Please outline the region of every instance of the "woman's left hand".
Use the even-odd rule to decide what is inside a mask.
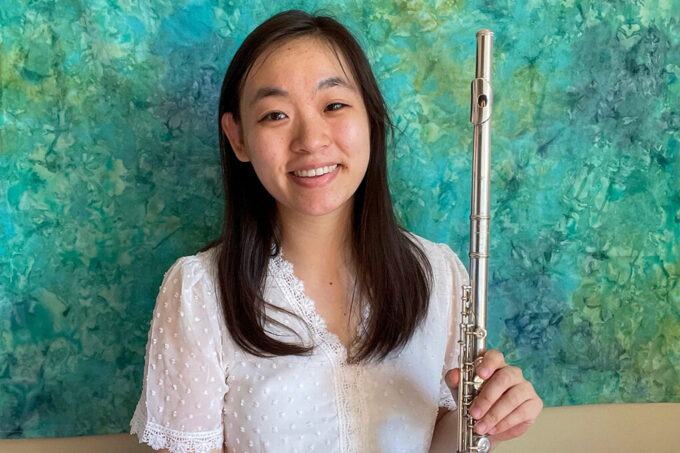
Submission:
[[[535,420],[542,409],[543,403],[535,391],[532,384],[524,378],[520,368],[506,364],[502,353],[494,348],[485,352],[478,370],[479,376],[484,380],[479,393],[473,401],[470,407],[470,415],[477,420],[475,431],[481,434],[486,434],[493,440],[503,441],[512,439],[524,434],[529,427]],[[457,392],[460,375],[459,368],[447,371],[446,382],[452,392]]]

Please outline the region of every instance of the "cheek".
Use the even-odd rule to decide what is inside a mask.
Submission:
[[[281,162],[280,150],[284,140],[280,137],[264,134],[251,134],[246,143],[246,149],[249,157],[258,174],[262,176],[267,175],[276,171]]]
[[[370,148],[370,132],[367,120],[365,121],[349,121],[344,123],[338,130],[337,140],[344,145],[342,146],[354,155],[367,153]]]

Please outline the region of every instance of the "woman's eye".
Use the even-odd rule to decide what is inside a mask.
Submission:
[[[340,103],[332,103],[327,106],[327,108],[328,110],[333,111],[338,110],[343,107],[347,105],[346,104]]]
[[[265,117],[261,120],[277,121],[281,119],[285,118],[285,114],[281,112],[272,112],[265,115]]]

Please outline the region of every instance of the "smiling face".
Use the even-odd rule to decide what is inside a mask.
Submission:
[[[249,161],[262,184],[275,199],[280,212],[292,211],[304,215],[321,216],[344,209],[351,213],[353,197],[366,172],[370,153],[370,130],[368,116],[360,90],[341,52],[336,55],[328,43],[317,38],[305,37],[289,41],[259,56],[245,82],[240,99],[240,121],[236,123],[231,113],[225,113],[220,122],[238,159],[244,162]]]

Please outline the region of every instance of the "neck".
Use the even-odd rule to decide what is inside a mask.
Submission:
[[[321,216],[311,216],[298,213],[279,206],[278,211],[282,229],[282,245],[284,258],[293,264],[296,270],[306,274],[313,269],[315,274],[327,275],[351,268],[351,215],[352,203],[347,203],[342,207],[331,213]]]

